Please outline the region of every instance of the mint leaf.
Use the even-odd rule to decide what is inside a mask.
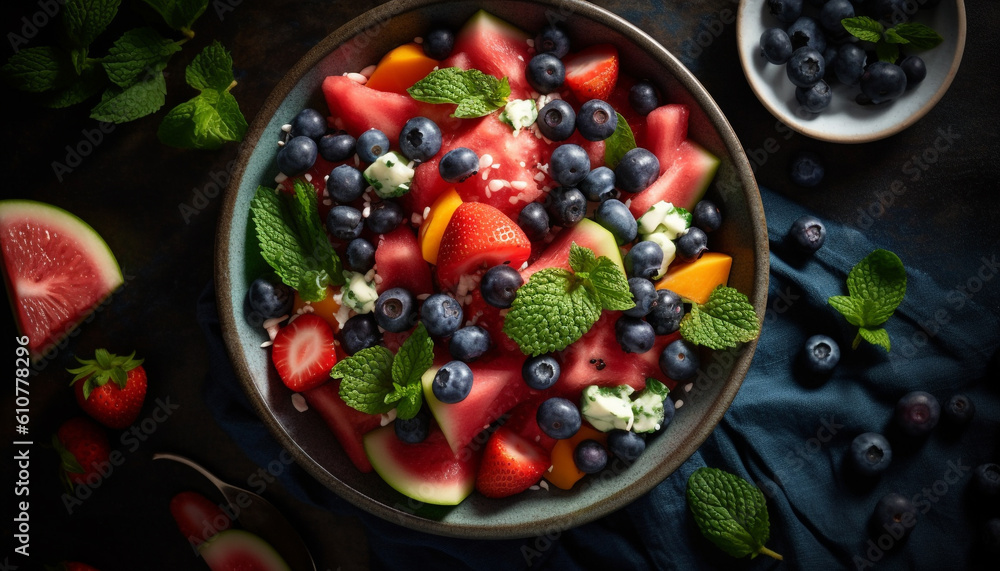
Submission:
[[[143,0],[160,14],[169,27],[183,33],[189,37],[193,37],[194,33],[191,29],[192,25],[202,14],[209,5],[209,0]]]
[[[852,347],[856,349],[862,339],[874,345],[880,346],[888,353],[891,349],[891,342],[887,330],[883,328],[872,329],[867,327],[860,327],[857,336],[852,343]]]
[[[841,22],[847,32],[856,37],[862,40],[872,42],[879,42],[882,38],[884,27],[878,21],[866,16],[857,16],[859,17],[845,18]]]
[[[154,29],[146,27],[126,31],[111,47],[107,56],[102,59],[102,65],[109,79],[118,86],[125,88],[147,76],[161,71],[166,67],[170,57],[181,49],[178,43],[163,37]]]
[[[574,241],[570,247],[568,262],[574,272],[578,273],[588,273],[596,266],[597,259],[594,253],[591,249],[579,246]]]
[[[524,354],[536,355],[563,349],[581,337],[600,318],[601,306],[584,285],[577,280],[573,273],[562,268],[546,268],[533,274],[525,284],[520,287],[505,320],[503,330],[517,343]]]
[[[693,472],[687,482],[686,495],[689,507],[702,534],[728,554],[734,557],[756,556],[762,553],[780,560],[782,556],[765,547],[769,534],[769,518],[763,493],[744,479],[719,469],[703,467]]]
[[[394,391],[391,375],[393,357],[392,352],[382,346],[374,346],[361,350],[337,363],[330,372],[330,376],[335,379],[342,379],[339,391],[340,396],[348,406],[368,414],[381,414],[394,409],[394,404],[386,402],[386,397]]]
[[[412,333],[400,347],[393,362],[392,377],[395,382],[402,386],[420,386],[421,378],[424,372],[432,366],[434,357],[434,343],[427,332],[423,323],[419,323]]]
[[[633,133],[625,118],[619,112],[617,115],[617,126],[612,134],[605,142],[605,147],[604,160],[607,167],[614,169],[618,164],[626,153],[637,146]]]
[[[934,30],[926,25],[914,22],[907,22],[896,25],[888,31],[907,41],[910,47],[920,50],[930,49],[936,47],[943,41],[943,37]]]
[[[756,312],[745,295],[733,288],[720,284],[710,294],[705,304],[695,304],[687,315],[681,320],[680,333],[687,340],[697,345],[702,345],[716,350],[734,347],[740,343],[749,342],[758,336],[759,328]]]
[[[87,48],[107,27],[117,14],[121,0],[66,0],[63,15],[64,28],[68,39],[74,48]]]
[[[294,225],[299,236],[299,242],[310,268],[318,268],[325,273],[323,287],[329,284],[340,285],[345,283],[342,264],[325,231],[318,210],[318,195],[314,185],[298,178],[293,184],[294,199],[291,211]],[[324,292],[314,302],[325,298]]]
[[[849,296],[830,296],[827,301],[830,305],[844,316],[850,324],[861,327],[864,323],[863,316],[863,310],[857,299]]]
[[[906,39],[898,34],[895,28],[890,28],[885,31],[884,37],[884,41],[893,44],[906,44],[910,42]]]
[[[392,404],[396,409],[396,417],[401,420],[407,420],[415,417],[421,408],[423,400],[423,390],[420,384],[401,385],[393,381],[393,391],[386,396],[385,400],[387,404]]]
[[[202,91],[206,90],[227,91],[231,88],[234,81],[232,57],[219,42],[215,41],[204,49],[199,55],[195,57],[186,69],[185,74],[186,82],[192,87]]]
[[[899,57],[899,49],[897,44],[886,42],[888,41],[879,41],[875,46],[876,55],[877,55],[880,61],[888,63],[895,63]]]
[[[850,271],[847,278],[847,288],[850,296],[831,296],[827,302],[844,316],[851,324],[860,327],[859,332],[853,343],[856,348],[862,338],[889,351],[890,345],[887,331],[878,328],[889,319],[905,296],[907,279],[904,266],[897,255],[884,249],[877,249],[855,265]]]
[[[166,91],[166,83],[162,70],[152,73],[147,77],[124,88],[114,85],[106,89],[101,100],[91,111],[90,117],[97,120],[115,123],[126,123],[153,113],[162,107],[165,101]]]
[[[606,257],[602,256],[597,259],[595,267],[590,271],[590,279],[593,287],[596,291],[603,309],[621,311],[633,308],[635,304],[629,287],[627,278],[619,266]]]
[[[419,101],[437,104],[456,104],[457,108],[451,116],[461,118],[472,118],[484,116],[504,106],[510,94],[510,87],[506,77],[499,79],[475,69],[466,70],[456,67],[451,67],[433,71],[413,85],[407,90],[411,97]]]
[[[11,56],[7,62],[0,70],[5,81],[13,87],[19,90],[34,93],[44,92],[64,87],[72,83],[76,79],[77,75],[68,52],[60,48],[48,46],[42,46],[23,49]]]

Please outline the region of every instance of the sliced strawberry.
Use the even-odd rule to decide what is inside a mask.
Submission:
[[[438,255],[437,276],[442,287],[451,288],[458,284],[461,277],[473,273],[482,268],[507,263],[518,269],[528,258],[531,252],[531,243],[521,228],[499,210],[486,204],[475,202],[465,202],[456,209],[443,234]]]
[[[551,465],[550,457],[544,449],[520,436],[502,425],[491,436],[484,451],[476,481],[476,489],[486,497],[499,498],[510,496],[521,492],[538,482],[542,475]]]
[[[581,103],[593,99],[608,99],[617,82],[619,69],[619,59],[617,49],[611,44],[595,44],[575,53],[567,55],[564,59],[565,69],[565,84]]]
[[[322,317],[307,313],[298,316],[290,323],[279,330],[274,339],[272,349],[272,360],[284,384],[293,391],[300,392],[317,386],[329,379],[329,373],[337,361],[334,343],[334,332]]]

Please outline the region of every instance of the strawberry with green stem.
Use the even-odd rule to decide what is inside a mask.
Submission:
[[[75,375],[71,383],[75,388],[76,398],[82,409],[93,418],[109,428],[122,429],[131,425],[137,418],[143,403],[147,387],[146,373],[142,366],[143,359],[135,359],[135,352],[128,356],[120,356],[110,353],[104,349],[97,349],[95,353],[95,358],[91,360],[77,359],[82,366],[67,371]]]

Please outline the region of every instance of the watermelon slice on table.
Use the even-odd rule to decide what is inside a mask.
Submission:
[[[363,448],[363,435],[381,426],[381,416],[363,413],[347,405],[339,395],[340,380],[332,379],[322,385],[308,390],[302,393],[310,407],[318,412],[332,432],[352,463],[363,473],[372,472],[372,467]]]
[[[124,283],[120,269],[107,244],[93,228],[69,212],[45,203],[25,200],[0,200],[0,250],[6,287],[20,332],[28,338],[28,348],[33,358],[37,358],[69,333],[107,297]]]

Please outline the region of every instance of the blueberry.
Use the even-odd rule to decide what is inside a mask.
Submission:
[[[679,329],[680,322],[685,314],[683,302],[678,294],[670,290],[662,289],[656,291],[656,302],[646,317],[647,322],[652,325],[656,335],[664,335],[672,333]]]
[[[668,377],[676,381],[683,381],[691,378],[696,374],[701,362],[694,346],[684,339],[679,339],[672,342],[663,349],[659,357],[659,365],[662,372]]]
[[[591,165],[589,155],[581,146],[574,144],[562,144],[554,149],[550,157],[549,174],[559,184],[565,186],[575,186],[585,178],[590,171]]]
[[[818,154],[810,151],[802,151],[794,155],[790,164],[790,175],[792,182],[799,186],[808,187],[815,187],[821,182],[825,174],[825,168],[822,160]]]
[[[565,439],[574,436],[582,425],[582,418],[577,407],[572,401],[559,397],[546,399],[539,407],[536,414],[536,421],[543,432],[550,437],[557,439]]]
[[[629,94],[629,102],[633,110],[637,113],[644,116],[648,114],[660,106],[660,99],[658,91],[654,85],[649,80],[641,80],[633,85],[630,89]]]
[[[489,333],[482,327],[475,325],[463,327],[457,330],[452,336],[449,343],[449,352],[453,358],[466,362],[472,362],[481,356],[489,350],[491,345],[491,339]]]
[[[587,175],[578,185],[578,189],[583,192],[587,200],[593,202],[602,202],[609,199],[617,197],[617,192],[615,188],[615,176],[614,171],[605,166],[600,166],[591,170]]]
[[[421,319],[429,335],[433,337],[447,337],[459,329],[463,321],[464,313],[462,306],[455,298],[443,293],[436,293],[429,296],[423,303],[420,310]]]
[[[790,38],[784,29],[776,27],[765,29],[761,36],[760,41],[761,54],[768,62],[778,65],[783,65],[787,63],[794,51],[792,45]]]
[[[635,244],[626,254],[623,261],[626,273],[629,277],[639,277],[651,279],[658,273],[663,261],[663,251],[660,245],[651,241],[644,240]]]
[[[628,463],[633,462],[641,456],[644,451],[646,446],[645,441],[641,436],[631,431],[619,429],[613,429],[608,434],[607,442],[609,451],[616,457],[622,461]]]
[[[309,108],[305,108],[298,113],[293,119],[291,123],[289,132],[291,137],[304,136],[317,141],[327,133],[327,123],[326,119],[319,111]]]
[[[311,168],[317,159],[318,149],[316,142],[311,137],[299,136],[292,138],[281,147],[277,154],[277,165],[280,172],[290,177],[297,176],[303,174]]]
[[[974,417],[976,408],[972,400],[967,396],[963,394],[955,394],[948,400],[942,412],[949,423],[956,427],[968,425]]]
[[[622,315],[615,321],[615,334],[616,340],[621,348],[626,353],[632,353],[641,354],[651,350],[655,342],[655,334],[652,326],[641,318]]]
[[[679,236],[675,241],[677,258],[683,261],[691,261],[699,258],[708,250],[707,245],[707,236],[705,232],[697,227],[690,227],[685,234]]]
[[[384,200],[370,206],[369,214],[366,220],[367,227],[372,232],[376,234],[386,234],[396,229],[404,220],[405,212],[402,206],[397,202],[393,200]]]
[[[412,293],[405,288],[395,287],[381,293],[376,300],[374,311],[375,318],[379,326],[386,331],[397,333],[410,329],[417,322],[417,303]]]
[[[367,187],[367,184],[361,171],[354,167],[346,164],[335,167],[331,172],[326,181],[326,185],[327,193],[333,201],[344,204],[352,202],[361,197]]]
[[[632,242],[636,238],[638,231],[637,222],[627,206],[618,199],[609,199],[600,204],[594,214],[595,221],[614,235],[616,242],[619,246]]]
[[[883,435],[873,432],[867,432],[858,435],[852,441],[849,452],[849,458],[850,464],[857,473],[864,476],[874,476],[880,474],[886,470],[892,461],[892,449],[889,442]]]
[[[788,235],[790,242],[798,250],[805,253],[811,253],[816,251],[823,245],[826,235],[825,227],[821,221],[813,216],[809,215],[804,215],[794,221],[789,231]]]
[[[576,119],[576,127],[582,137],[590,141],[601,141],[610,137],[614,132],[617,126],[617,114],[612,106],[604,100],[592,99],[584,103],[578,111]]]
[[[394,422],[394,430],[398,439],[406,443],[413,444],[423,442],[429,434],[430,422],[430,414],[422,407],[415,416],[409,419],[403,419],[397,418]]]
[[[633,277],[628,279],[629,288],[632,298],[635,303],[635,307],[623,311],[624,315],[632,317],[644,317],[653,309],[657,301],[657,291],[653,282],[646,278],[638,277]]]
[[[550,53],[537,53],[528,63],[525,76],[531,87],[540,94],[547,94],[558,90],[563,86],[565,78],[565,66],[559,58]]]
[[[575,131],[576,113],[569,103],[561,99],[555,99],[543,106],[539,113],[535,123],[542,135],[552,141],[562,141],[569,138]]]
[[[860,82],[861,92],[875,104],[883,103],[897,98],[905,92],[907,81],[906,74],[900,66],[882,61],[876,61],[867,67],[861,77]]]
[[[855,44],[848,43],[840,46],[837,53],[837,59],[833,66],[836,77],[842,83],[848,85],[857,85],[860,81],[861,77],[865,70],[867,59],[867,54],[864,49]]]
[[[359,238],[352,239],[346,249],[346,255],[347,267],[355,272],[364,273],[368,272],[374,265],[375,261],[375,248],[373,244],[364,238]]]
[[[525,382],[530,388],[538,390],[544,390],[550,388],[559,380],[561,369],[558,361],[552,355],[540,355],[527,358],[522,367],[522,376]]]
[[[547,199],[547,210],[550,220],[553,225],[564,227],[570,227],[582,220],[586,213],[587,201],[583,194],[576,188],[559,186],[549,191]]]
[[[917,513],[915,505],[910,498],[897,493],[889,493],[882,497],[876,505],[871,522],[873,533],[889,533],[891,537],[903,540],[909,536],[917,523]]]
[[[460,402],[468,396],[473,386],[473,373],[465,362],[458,360],[452,360],[440,367],[434,377],[431,385],[434,396],[440,401],[447,404],[452,404]]]
[[[645,189],[657,179],[660,173],[660,166],[658,158],[650,151],[640,147],[636,147],[627,152],[623,157],[615,169],[616,183],[618,188],[626,192],[636,193]]]
[[[471,176],[477,174],[479,167],[479,158],[475,152],[465,147],[458,147],[451,150],[443,156],[439,164],[439,173],[446,182],[455,183],[462,182]]]
[[[573,454],[574,464],[581,471],[588,474],[598,473],[606,467],[608,459],[607,451],[601,443],[592,439],[586,439],[577,444]]]
[[[806,47],[795,50],[786,65],[786,74],[792,84],[798,87],[802,87],[806,88],[814,85],[822,79],[825,73],[825,62],[821,54],[817,49]]]
[[[438,153],[442,145],[442,133],[438,125],[430,119],[418,116],[407,120],[400,133],[399,144],[402,154],[408,159],[419,162],[426,161]]]
[[[824,335],[813,335],[807,339],[803,349],[804,363],[808,370],[814,373],[823,375],[831,373],[838,363],[840,358],[840,351],[839,346],[831,337]]]
[[[356,141],[356,151],[362,161],[369,163],[374,163],[378,158],[386,153],[390,151],[390,142],[387,136],[381,131],[377,129],[370,129],[361,134]]]
[[[549,216],[544,205],[537,202],[533,202],[526,205],[520,212],[518,216],[517,223],[531,241],[541,240],[547,233],[550,225]]]
[[[381,344],[383,336],[379,330],[377,321],[372,313],[352,315],[344,324],[339,333],[340,345],[347,355],[351,355],[363,349]]]
[[[827,47],[823,53],[825,68],[824,78],[828,83],[833,82],[836,76],[835,71],[836,64],[839,52],[839,46],[830,44]]]
[[[927,72],[926,66],[924,60],[918,56],[911,55],[904,58],[899,65],[903,71],[906,78],[906,85],[907,89],[912,88],[925,79]]]
[[[973,472],[972,490],[980,500],[991,502],[1000,499],[1000,465],[993,463],[985,463],[976,467]]]
[[[356,139],[344,131],[337,131],[339,132],[327,134],[321,137],[318,142],[318,152],[326,161],[333,162],[337,162],[345,160],[355,153]]]
[[[913,391],[903,396],[897,403],[894,418],[897,425],[904,433],[913,436],[922,436],[928,434],[938,423],[940,416],[940,404],[934,396],[924,391]]]
[[[360,211],[354,207],[343,205],[336,205],[328,212],[326,220],[326,226],[331,235],[338,240],[349,241],[359,237],[362,231],[364,224],[364,220]]]
[[[250,285],[246,294],[247,304],[253,312],[260,316],[259,320],[255,317],[253,321],[255,322],[290,314],[294,299],[294,291],[275,277],[269,276],[255,279]]]
[[[518,271],[507,264],[501,264],[490,268],[483,274],[479,287],[484,300],[493,307],[506,308],[510,307],[516,295],[517,291],[524,283],[523,279]]]
[[[846,31],[841,21],[846,18],[853,18],[855,15],[855,10],[853,5],[850,0],[829,0],[822,6],[819,16],[819,20],[823,28],[837,35],[843,35]]]
[[[424,54],[433,59],[438,60],[444,60],[450,55],[453,49],[455,40],[454,34],[451,30],[444,28],[434,28],[425,35],[422,45]]]
[[[781,22],[786,23],[790,23],[794,22],[801,16],[803,8],[803,0],[767,0],[766,4],[769,12],[772,15]]]
[[[722,217],[721,212],[718,207],[714,202],[707,200],[700,200],[695,206],[692,213],[693,221],[693,226],[699,228],[706,233],[710,233],[720,228],[722,224]]]
[[[796,87],[795,92],[796,100],[808,111],[812,113],[818,113],[826,109],[830,104],[832,100],[832,92],[828,83],[822,79],[810,87],[806,88],[802,87]]]
[[[554,26],[549,26],[542,29],[536,36],[534,40],[534,46],[537,53],[549,53],[558,58],[562,58],[569,52],[570,46],[569,38],[561,28]]]
[[[803,47],[809,47],[821,54],[824,52],[827,44],[825,36],[822,31],[819,23],[813,18],[806,16],[802,16],[795,20],[787,29],[787,33],[792,43],[793,49],[797,50]]]

